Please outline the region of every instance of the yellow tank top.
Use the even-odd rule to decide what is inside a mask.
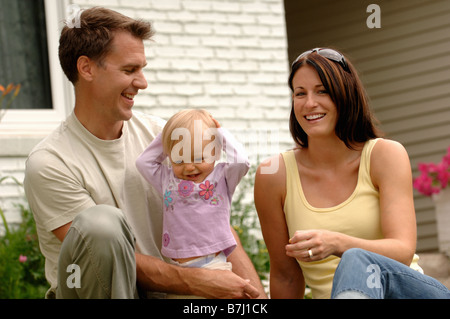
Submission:
[[[306,199],[303,191],[294,152],[289,151],[282,154],[286,168],[286,187],[287,191],[284,206],[285,216],[290,238],[297,230],[320,229],[325,229],[346,234],[350,236],[371,240],[383,238],[380,220],[379,193],[372,183],[370,175],[370,158],[371,152],[378,139],[366,141],[362,151],[356,187],[348,199],[336,206],[327,208],[317,208],[310,205]],[[314,262],[299,262],[307,285],[311,289],[313,298],[330,298],[334,273],[341,258],[334,256],[330,256],[322,260]]]

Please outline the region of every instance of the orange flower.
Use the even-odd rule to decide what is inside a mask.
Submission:
[[[14,93],[14,97],[17,97],[19,93],[21,88],[21,84],[17,84],[19,85],[16,85],[16,88]]]
[[[0,122],[1,120],[5,114],[5,110],[7,110],[11,105],[13,101],[18,95],[20,91],[21,85],[22,84],[15,85],[11,82],[6,88],[2,85],[0,85],[0,92],[2,92],[0,96]],[[7,95],[13,91],[14,90],[15,88],[15,90],[12,96],[7,100],[5,108],[3,105],[3,101]]]
[[[6,89],[3,94],[3,95],[7,95],[8,94],[14,89],[14,86],[11,82],[6,88]]]
[[[21,84],[15,85],[11,83],[5,88],[3,85],[0,85],[0,90],[2,93],[3,91],[2,96],[5,96],[11,92],[15,89],[14,96],[15,98],[18,95],[21,87]]]

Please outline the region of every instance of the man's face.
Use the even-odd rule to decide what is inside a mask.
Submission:
[[[127,32],[117,32],[113,40],[111,52],[106,56],[101,64],[95,66],[95,76],[92,85],[91,95],[93,100],[91,105],[96,108],[97,113],[102,114],[103,119],[113,123],[119,121],[125,121],[130,119],[132,115],[132,108],[134,104],[134,98],[140,89],[145,89],[147,86],[147,82],[143,74],[143,68],[147,65],[143,41],[133,36]]]

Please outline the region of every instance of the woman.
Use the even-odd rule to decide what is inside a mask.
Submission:
[[[381,138],[368,104],[368,99],[355,68],[340,52],[330,49],[313,49],[300,55],[292,65],[289,83],[292,93],[292,107],[290,119],[291,134],[298,147],[262,163],[258,169],[255,181],[255,202],[266,244],[269,251],[271,267],[270,280],[272,298],[303,298],[306,284],[310,287],[314,298],[330,298],[336,269],[344,252],[349,251],[348,259],[358,258],[361,253],[372,252],[384,256],[415,274],[424,276],[404,264],[420,270],[416,262],[418,258],[414,253],[416,244],[416,224],[412,190],[412,180],[410,164],[406,150],[399,143]],[[362,272],[367,280],[352,283],[340,276],[339,283],[343,289],[336,292],[350,291],[358,285],[380,288],[380,280],[368,283],[370,272],[354,268],[352,272]],[[270,167],[278,162],[278,172],[265,175],[265,167]],[[339,267],[342,274],[347,275],[346,267],[357,265],[351,262]],[[364,292],[361,296],[374,296]],[[352,248],[361,248],[361,250],[348,250]]]

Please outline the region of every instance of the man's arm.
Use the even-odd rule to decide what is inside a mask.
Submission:
[[[73,222],[70,222],[52,231],[55,236],[62,242],[63,242],[64,238],[68,231],[72,223]]]
[[[232,268],[233,272],[242,278],[248,280],[250,284],[258,290],[259,294],[259,298],[267,298],[264,288],[256,271],[250,259],[243,248],[238,236],[234,229],[231,227],[232,232],[236,240],[237,244],[236,248],[233,251],[228,257],[228,261],[232,263],[233,267]]]
[[[194,295],[212,299],[212,298],[233,299],[255,298],[259,296],[259,291],[246,280],[232,272],[227,270],[214,270],[199,268],[184,268],[166,263],[155,257],[140,254],[136,254],[137,276],[138,285],[145,290],[173,293],[184,295]]]

